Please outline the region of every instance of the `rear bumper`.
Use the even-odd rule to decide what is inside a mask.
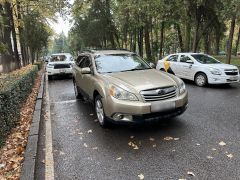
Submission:
[[[72,68],[65,68],[59,69],[47,68],[47,74],[50,75],[63,75],[72,74]]]

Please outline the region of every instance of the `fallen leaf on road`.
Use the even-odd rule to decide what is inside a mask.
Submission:
[[[229,159],[233,158],[233,155],[232,154],[227,154],[227,157],[231,158]]]
[[[208,159],[213,159],[213,157],[211,156],[207,156]]]
[[[190,176],[195,176],[195,174],[194,173],[189,171],[189,172],[186,173]]]
[[[200,146],[200,144],[198,143],[195,145]]]
[[[130,136],[131,139],[135,138],[133,137],[135,136]]]
[[[187,179],[181,178],[178,180],[185,180]]]
[[[222,141],[218,144],[221,146],[225,146],[226,144],[226,143]]]
[[[96,120],[95,118],[94,122],[98,122],[97,118]]]
[[[98,149],[98,147],[94,147],[91,149],[96,150]]]
[[[174,140],[173,139],[173,137],[168,136],[163,139],[166,141]]]
[[[134,150],[138,150],[139,148],[137,145],[130,141],[128,144],[129,146],[133,147]]]
[[[84,138],[80,137],[80,141],[81,140]]]
[[[172,152],[175,152],[177,150],[173,149]]]
[[[152,147],[154,148],[158,145],[155,144],[153,144]]]
[[[44,164],[45,164],[45,160],[40,161]]]
[[[79,132],[78,135],[83,135],[83,133],[81,132]]]
[[[151,137],[148,139],[151,141],[155,141],[155,139]]]
[[[212,148],[212,151],[216,151],[218,149]]]
[[[95,115],[91,113],[90,116],[91,116]]]
[[[84,142],[84,147],[88,148],[87,147],[89,146],[85,143]]]
[[[119,157],[115,160],[121,160],[123,158]]]
[[[175,141],[179,140],[181,138],[174,138]]]
[[[0,164],[0,169],[5,167],[5,164]]]
[[[144,175],[143,174],[139,174],[138,176],[140,180],[143,180],[144,179]]]
[[[65,155],[65,153],[61,151],[59,151],[59,155]]]
[[[86,132],[88,133],[92,133],[92,130],[91,129]]]

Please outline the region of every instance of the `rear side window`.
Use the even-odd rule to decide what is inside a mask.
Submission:
[[[191,60],[190,57],[189,57],[185,55],[181,55],[180,60],[180,62],[186,63],[187,60]]]
[[[167,59],[167,61],[177,62],[178,56],[179,55],[171,55],[173,56],[169,56]]]

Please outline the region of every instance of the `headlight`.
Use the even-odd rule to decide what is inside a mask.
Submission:
[[[210,68],[210,72],[214,75],[221,75],[222,74],[220,70],[215,68]]]
[[[138,101],[138,99],[134,94],[127,91],[119,87],[114,85],[110,85],[109,88],[109,94],[113,97],[120,100]]]
[[[54,64],[48,64],[47,67],[49,68],[53,68],[54,66]]]
[[[185,92],[186,88],[185,83],[181,80],[179,87],[179,93],[182,94]]]

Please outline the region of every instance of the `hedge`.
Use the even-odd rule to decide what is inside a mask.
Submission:
[[[4,140],[7,134],[12,128],[16,126],[19,120],[20,116],[20,110],[22,106],[26,100],[29,94],[31,93],[38,70],[38,67],[35,65],[29,65],[25,67],[13,72],[9,74],[0,76],[0,147],[4,142]]]

